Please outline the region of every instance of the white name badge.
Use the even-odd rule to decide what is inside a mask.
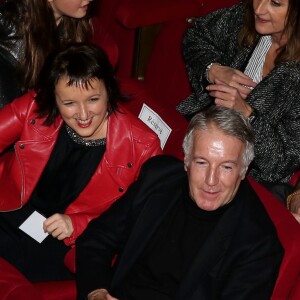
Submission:
[[[143,104],[142,108],[138,117],[150,128],[151,128],[158,136],[160,140],[162,150],[163,149],[166,143],[168,138],[170,135],[172,130],[163,120],[159,115],[148,106],[145,104]]]
[[[34,211],[20,226],[19,228],[38,242],[41,243],[48,235],[48,233],[45,233],[43,229],[43,223],[46,218],[42,215],[36,211]]]

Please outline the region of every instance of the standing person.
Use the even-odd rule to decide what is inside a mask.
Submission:
[[[188,118],[197,112],[211,105],[229,107],[239,111],[251,121],[255,134],[255,158],[250,170],[250,175],[270,189],[279,187],[278,183],[288,183],[292,175],[300,166],[300,100],[300,0],[247,0],[229,8],[219,10],[196,20],[193,26],[186,32],[183,42],[183,52],[191,85],[194,93],[178,105],[177,109]],[[283,194],[282,199],[287,197]]]
[[[136,117],[132,115],[119,103],[122,99],[112,68],[105,53],[99,47],[83,44],[76,44],[61,51],[49,58],[44,65],[35,92],[30,92],[4,106],[0,111],[1,124],[0,129],[0,153],[13,142],[15,152],[7,151],[0,156],[0,255],[17,268],[31,281],[58,280],[70,278],[71,275],[64,264],[64,256],[75,243],[78,236],[83,232],[89,221],[102,213],[125,192],[130,184],[137,178],[142,164],[149,158],[162,152],[158,136]],[[47,219],[39,227],[50,235],[40,244],[24,232],[18,228],[34,211],[42,215]]]
[[[48,54],[60,45],[66,42],[84,42],[90,39],[92,32],[90,17],[88,12],[91,0],[4,0],[0,2],[0,108],[7,103],[34,87],[37,81],[40,70]]]
[[[214,107],[209,110],[198,114],[192,119],[184,139],[183,146],[185,156],[184,163],[172,157],[160,156],[149,159],[142,168],[139,178],[129,189],[127,193],[100,217],[93,220],[77,241],[77,275],[78,299],[101,300],[109,300],[114,299],[129,300],[184,300],[257,299],[263,300],[270,299],[283,255],[283,250],[277,236],[275,228],[257,194],[245,178],[245,174],[254,154],[253,145],[253,134],[249,122],[239,113],[231,109],[219,107]],[[112,267],[111,263],[116,254],[117,260]]]

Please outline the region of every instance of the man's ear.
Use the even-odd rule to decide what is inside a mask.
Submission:
[[[248,166],[247,166],[244,171],[242,175],[241,176],[241,180],[244,180],[246,176],[248,170]]]
[[[184,169],[187,173],[188,171],[188,164],[186,159],[184,159]]]

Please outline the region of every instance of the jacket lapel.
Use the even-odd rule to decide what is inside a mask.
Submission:
[[[253,47],[244,47],[240,48],[231,64],[229,65],[233,68],[241,70],[243,72],[250,58],[255,47],[255,46]]]

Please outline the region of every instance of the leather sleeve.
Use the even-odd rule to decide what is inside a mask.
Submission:
[[[26,119],[26,117],[30,110],[30,107],[33,103],[33,93],[28,93],[20,98],[14,100],[13,102],[6,105],[0,110],[0,120],[1,118],[0,127],[0,153],[4,151],[8,147],[10,146],[20,138]]]

